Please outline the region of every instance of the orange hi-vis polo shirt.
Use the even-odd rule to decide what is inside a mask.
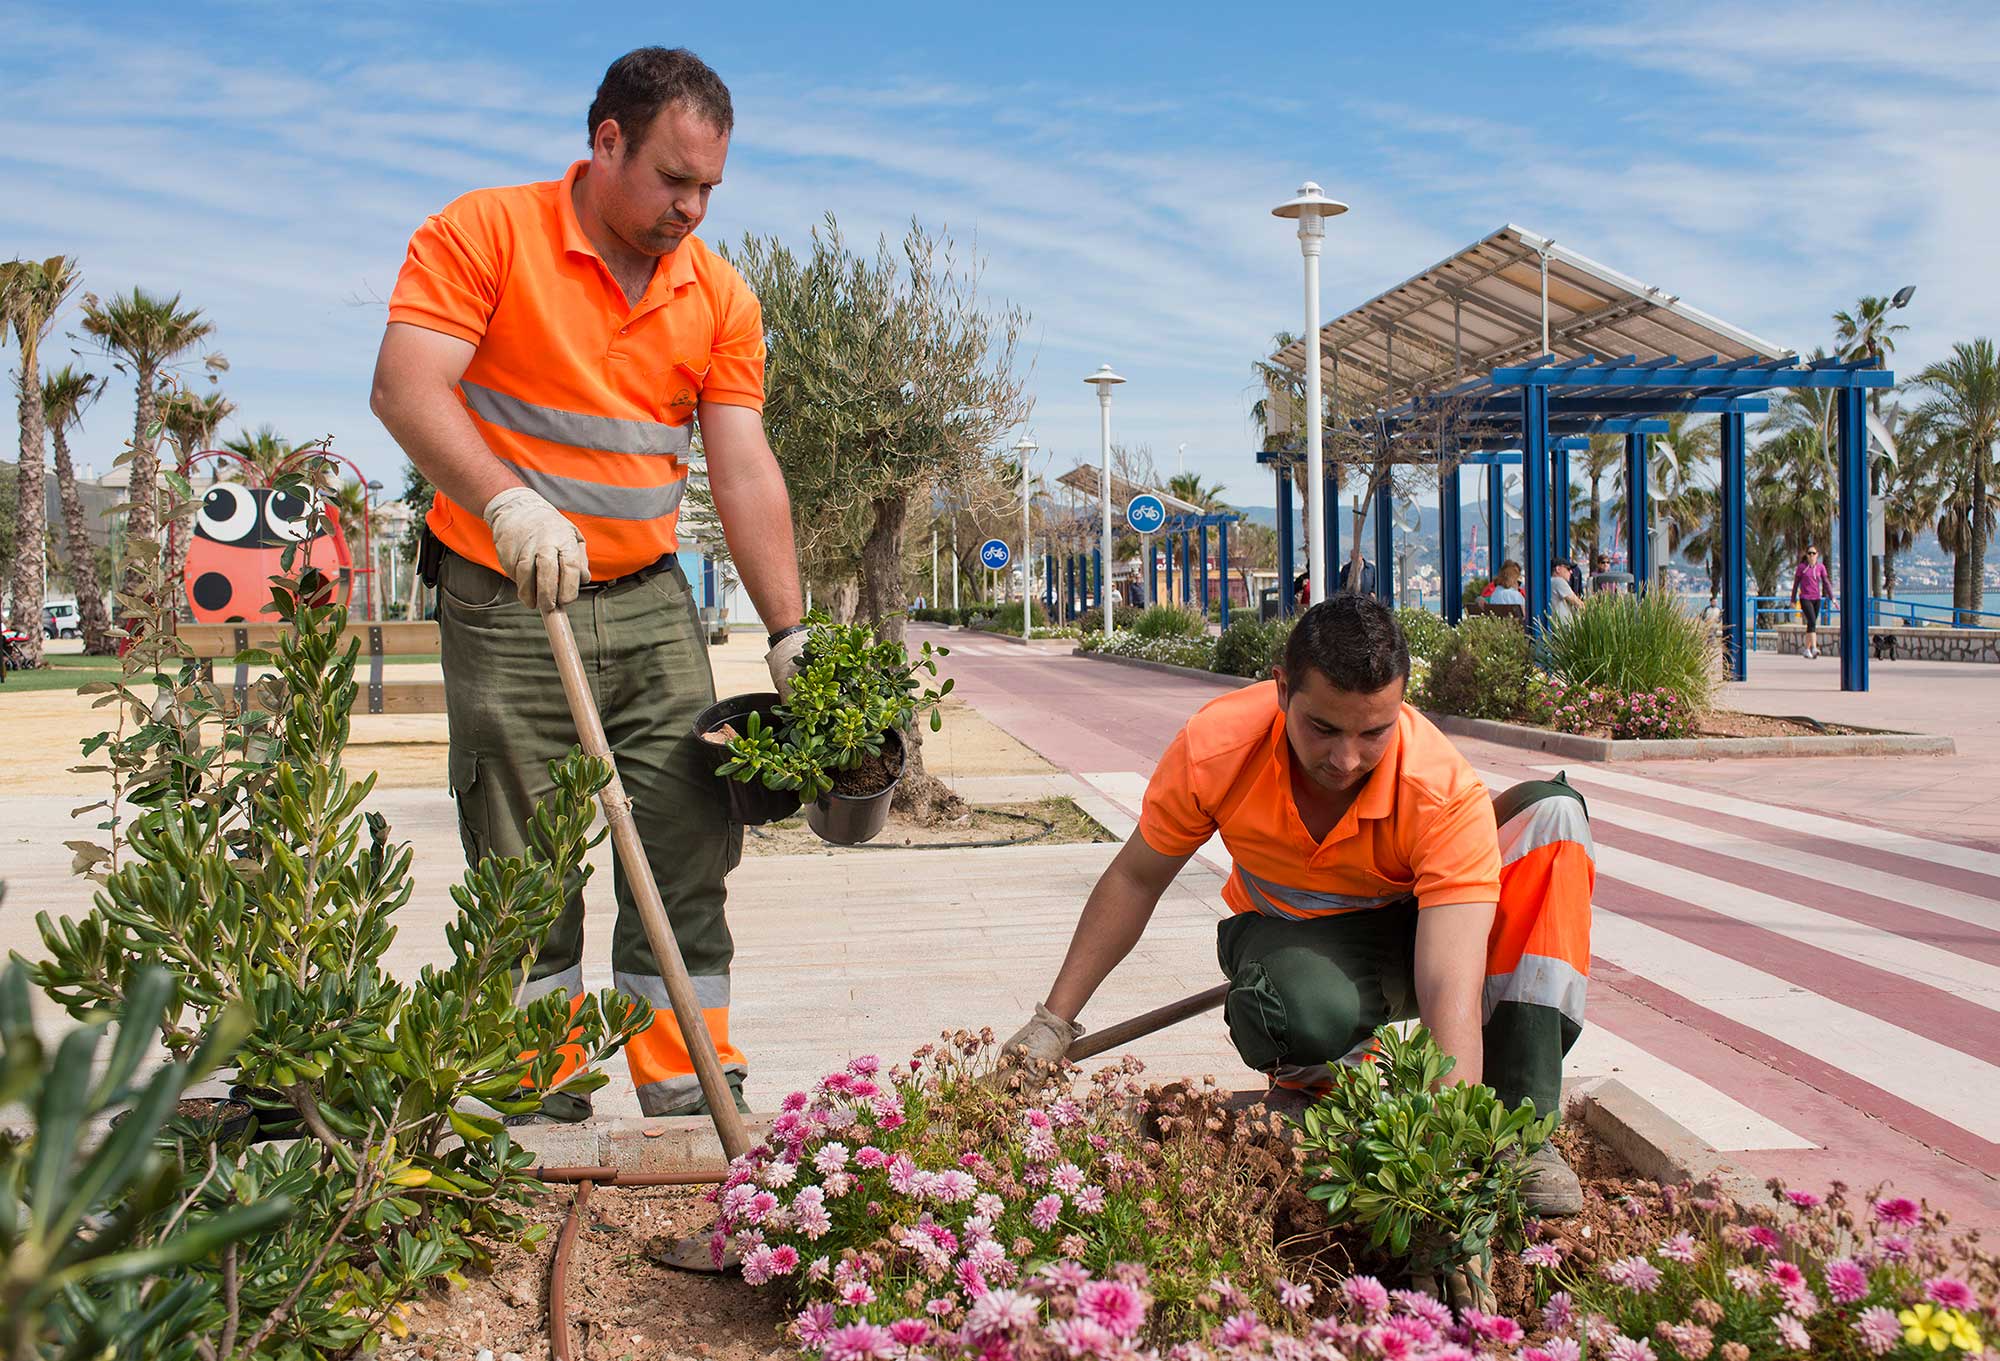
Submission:
[[[1189,856],[1219,831],[1235,865],[1222,893],[1231,910],[1299,919],[1377,908],[1414,896],[1420,908],[1442,905],[1498,902],[1501,866],[1494,815],[1488,793],[1465,759],[1427,719],[1405,704],[1390,745],[1348,810],[1324,840],[1315,843],[1298,812],[1291,785],[1292,758],[1274,682],[1264,682],[1212,701],[1195,714],[1167,748],[1148,786],[1138,830],[1146,843],[1164,856]]]
[[[588,162],[574,164],[561,181],[473,191],[426,220],[413,237],[389,306],[389,319],[458,337],[478,347],[459,385],[460,396],[491,451],[578,527],[585,541],[592,581],[604,582],[645,567],[677,549],[676,527],[699,400],[762,409],[765,351],[759,302],[735,270],[691,235],[660,260],[645,295],[633,306],[579,224],[570,194]],[[444,544],[468,559],[500,570],[484,518],[438,494],[427,524]]]

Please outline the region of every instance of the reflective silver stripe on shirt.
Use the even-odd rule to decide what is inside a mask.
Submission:
[[[1303,919],[1332,911],[1354,911],[1383,907],[1410,897],[1407,892],[1381,897],[1370,897],[1332,894],[1296,888],[1260,878],[1238,863],[1234,867],[1257,910],[1266,915],[1296,919]],[[1283,894],[1284,901],[1277,899],[1274,894]]]
[[[1483,1019],[1490,1020],[1498,1004],[1505,1001],[1553,1008],[1580,1027],[1584,1021],[1588,979],[1567,962],[1553,957],[1524,954],[1513,973],[1490,976],[1485,980],[1483,998]]]
[[[643,975],[614,970],[614,984],[618,990],[659,1010],[671,1010],[671,1004],[663,979],[656,975]],[[731,989],[730,976],[724,975],[691,975],[697,1005],[704,1009],[726,1008],[730,1005]]]
[[[594,482],[552,474],[504,459],[525,484],[559,510],[606,519],[636,521],[659,519],[675,511],[682,500],[686,477],[660,486],[634,487]]]
[[[542,978],[529,981],[520,990],[520,1003],[524,1005],[545,996],[558,992],[567,994],[581,991],[583,986],[582,968],[579,964]]]
[[[1585,808],[1577,799],[1563,795],[1552,795],[1529,804],[1497,829],[1503,866],[1510,865],[1540,847],[1562,841],[1576,842],[1594,860],[1594,842]]]
[[[545,441],[580,448],[635,455],[685,455],[691,447],[692,422],[676,425],[638,419],[605,417],[539,405],[463,379],[459,385],[471,410],[489,423]]]

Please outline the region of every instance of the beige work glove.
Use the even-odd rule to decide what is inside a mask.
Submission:
[[[803,664],[803,653],[809,638],[809,631],[801,630],[782,637],[768,652],[766,660],[773,685],[782,702],[789,699],[792,683]]]
[[[485,507],[484,517],[491,529],[500,566],[514,582],[523,605],[544,611],[567,604],[576,598],[580,585],[590,580],[585,542],[576,527],[539,494],[525,487],[513,487],[496,494]]]
[[[1082,1026],[1062,1019],[1042,1004],[1037,1004],[1031,1019],[1002,1045],[1002,1058],[1025,1058],[1048,1062],[1061,1061],[1070,1046],[1085,1032]]]

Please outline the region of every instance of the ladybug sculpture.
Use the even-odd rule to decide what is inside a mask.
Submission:
[[[183,581],[195,621],[202,623],[234,623],[278,620],[271,603],[270,577],[296,574],[309,563],[335,581],[335,599],[346,604],[351,590],[352,557],[333,507],[326,507],[327,529],[311,539],[307,503],[290,493],[232,482],[218,482],[206,490],[187,557]],[[290,574],[283,568],[282,553],[291,545],[299,545]]]

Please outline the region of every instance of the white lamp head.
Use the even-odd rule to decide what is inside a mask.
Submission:
[[[1102,364],[1096,373],[1085,378],[1085,382],[1097,386],[1100,396],[1108,396],[1111,387],[1127,381],[1114,372],[1109,364]]]
[[[1011,449],[1025,461],[1027,457],[1038,451],[1039,446],[1025,435]]]
[[[1317,183],[1307,180],[1293,198],[1272,209],[1274,217],[1299,220],[1299,234],[1302,238],[1323,236],[1325,218],[1339,215],[1347,211],[1348,205],[1325,195]]]

